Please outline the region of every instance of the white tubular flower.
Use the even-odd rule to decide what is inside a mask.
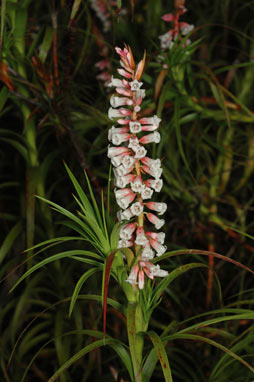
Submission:
[[[132,120],[129,124],[129,128],[131,133],[136,134],[141,132],[142,131],[142,127],[140,123],[135,121],[132,122]]]
[[[161,163],[160,159],[154,159],[156,160],[146,157],[145,157],[141,159],[141,162],[147,166],[149,166],[152,170],[157,169],[161,167]]]
[[[152,202],[148,202],[147,204],[146,202],[146,206],[151,210],[155,210],[154,211],[158,212],[159,215],[161,215],[165,213],[167,209],[167,205],[166,203]]]
[[[122,162],[121,162],[124,168],[125,167],[127,169],[132,168],[134,165],[136,161],[134,157],[130,155],[126,155],[122,158]]]
[[[151,169],[151,168],[147,166],[143,166],[143,171],[152,176],[156,179],[159,179],[161,177],[162,173],[162,169],[160,168],[155,169]]]
[[[118,243],[118,248],[127,248],[133,246],[133,242],[131,241],[120,239]]]
[[[138,81],[135,79],[134,81],[130,82],[131,89],[132,91],[136,91],[140,89],[143,84],[143,83]]]
[[[159,35],[161,49],[163,50],[170,49],[172,46],[173,45],[172,40],[172,34],[171,36],[170,32],[166,32],[166,33],[160,36]]]
[[[136,197],[136,194],[134,193],[129,193],[129,194],[122,198],[116,199],[117,203],[118,204],[120,208],[125,209],[129,207],[129,206],[133,201]]]
[[[130,134],[126,133],[120,133],[114,132],[112,135],[112,143],[115,145],[119,145],[123,143],[123,142],[127,142],[129,140]]]
[[[113,120],[115,118],[123,117],[125,115],[131,115],[131,111],[127,109],[123,108],[117,109],[113,109],[115,108],[110,107],[108,113],[108,115],[109,119]]]
[[[160,192],[162,188],[163,184],[163,183],[162,179],[149,179],[145,181],[146,186],[153,188],[155,191],[156,192]]]
[[[112,76],[111,78],[111,82],[107,85],[110,87],[124,87],[122,80],[118,79],[117,79]]]
[[[147,234],[148,238],[152,238],[153,240],[157,240],[160,244],[164,244],[165,238],[165,233],[163,232],[155,233],[157,232],[146,232],[146,236]]]
[[[111,141],[112,141],[112,137],[114,133],[118,133],[123,134],[121,133],[126,133],[130,130],[129,129],[128,127],[117,127],[113,126],[111,127],[113,128],[109,129],[108,134],[108,140]]]
[[[132,204],[130,208],[131,211],[133,215],[138,216],[143,212],[143,206],[140,202],[136,202]]]
[[[132,105],[133,103],[134,102],[127,97],[119,97],[112,95],[110,99],[110,103],[113,108],[116,108],[120,106],[128,105]]]
[[[159,125],[142,125],[142,131],[156,131],[154,130],[158,129]]]
[[[141,192],[141,196],[143,200],[148,199],[150,199],[151,198],[153,194],[153,190],[152,189],[148,187],[144,187]]]
[[[161,142],[160,141],[160,134],[156,131],[150,134],[148,134],[140,138],[139,142],[142,144],[157,143]]]
[[[137,151],[135,150],[140,147],[138,138],[136,137],[132,138],[130,138],[129,141],[128,147],[132,149],[133,151]]]
[[[142,123],[140,124],[149,125],[155,125],[159,126],[159,125],[161,121],[161,119],[156,115],[152,116],[154,117],[145,117],[139,120],[138,122]]]
[[[114,189],[116,199],[117,198],[122,198],[129,194],[129,193],[133,193],[132,192],[129,188],[124,188],[126,189],[119,189],[121,190]]]
[[[143,246],[147,244],[148,243],[148,239],[146,238],[145,233],[143,227],[138,227],[136,230],[136,238],[135,242],[137,245],[141,245]]]
[[[125,240],[129,240],[133,237],[132,236],[136,229],[137,224],[135,223],[131,223],[124,225],[121,229],[119,234],[121,239]]]
[[[119,177],[116,177],[115,180],[115,185],[120,188],[124,188],[131,182],[132,182],[135,176],[132,174],[127,174],[127,175]]]
[[[117,217],[119,221],[128,220],[130,220],[134,215],[129,207],[128,209],[127,209],[123,211],[118,211],[117,213]]]
[[[136,192],[137,193],[141,193],[144,187],[144,185],[140,176],[136,176],[134,180],[131,184],[131,187],[132,191]]]
[[[134,265],[132,268],[128,278],[127,278],[126,282],[130,283],[131,284],[137,284],[137,280],[139,271],[139,267],[138,265]]]
[[[130,173],[131,171],[131,167],[130,169],[126,169],[123,165],[121,165],[117,167],[113,169],[113,170],[115,177],[121,177]]]
[[[139,159],[140,159],[146,156],[147,152],[147,150],[142,146],[137,146],[139,147],[135,147],[135,154],[134,158]]]
[[[145,92],[146,94],[145,89],[139,89],[137,90],[136,91],[136,97],[139,98],[141,97],[142,99],[145,98]]]
[[[141,255],[141,259],[144,261],[151,260],[153,257],[154,259],[154,253],[149,244],[146,244],[144,247],[144,248]]]
[[[148,220],[153,224],[154,224],[156,229],[160,229],[165,223],[165,220],[161,219],[160,219],[155,215],[151,213],[147,213],[146,215]]]
[[[111,158],[111,162],[114,167],[119,167],[117,166],[121,165],[122,161],[122,155],[119,155]]]
[[[183,34],[184,36],[191,32],[194,28],[194,25],[192,24],[183,23],[183,25],[181,29],[182,36]]]
[[[157,241],[152,239],[150,239],[150,243],[153,248],[154,248],[157,253],[155,254],[158,256],[160,256],[166,252],[167,248],[167,247],[161,244]]]
[[[151,265],[149,269],[151,274],[151,275],[159,277],[164,277],[168,276],[168,271],[162,270],[159,265]]]
[[[126,147],[113,147],[109,146],[108,149],[108,156],[109,158],[113,158],[115,156],[121,155],[121,154],[130,152],[130,150]]]

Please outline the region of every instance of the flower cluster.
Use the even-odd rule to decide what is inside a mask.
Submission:
[[[173,23],[173,28],[169,30],[169,31],[159,37],[161,45],[161,49],[164,50],[171,49],[175,42],[175,41],[179,39],[182,40],[182,38],[192,31],[195,25],[191,25],[185,22],[179,22],[179,20],[180,16],[184,14],[188,10],[182,5],[178,7],[177,7],[174,14],[172,13],[166,14],[161,17],[164,21]],[[185,45],[187,45],[191,43],[190,39],[186,39]]]
[[[112,77],[109,86],[115,88],[116,93],[111,96],[110,102],[111,106],[108,113],[109,118],[117,122],[118,126],[112,126],[108,134],[108,139],[113,144],[108,146],[108,155],[114,167],[115,183],[115,194],[117,203],[121,209],[118,213],[119,221],[130,221],[120,229],[119,248],[133,247],[136,254],[136,259],[127,281],[132,284],[138,284],[139,288],[143,289],[145,273],[151,280],[156,276],[165,277],[168,273],[157,266],[153,265],[150,261],[155,255],[160,256],[167,250],[164,244],[165,235],[162,231],[158,233],[143,230],[145,220],[150,221],[158,230],[164,225],[165,221],[154,214],[162,215],[168,206],[164,203],[149,201],[154,193],[161,190],[163,183],[161,178],[162,172],[160,159],[151,159],[147,154],[147,144],[160,142],[160,135],[157,130],[161,120],[155,115],[151,117],[140,117],[141,104],[145,96],[145,90],[141,88],[143,84],[140,80],[145,62],[145,55],[136,67],[130,47],[126,46],[123,50],[117,47],[116,51],[120,57],[121,68],[117,69],[122,79]]]

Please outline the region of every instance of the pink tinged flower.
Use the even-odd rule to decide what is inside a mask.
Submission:
[[[155,159],[155,160],[148,157],[145,157],[141,159],[141,162],[147,166],[148,166],[152,169],[157,169],[161,167],[161,163],[160,159]]]
[[[111,87],[120,87],[120,88],[124,86],[123,83],[123,81],[119,79],[115,78],[112,76],[111,79],[111,81],[108,86]]]
[[[137,137],[133,137],[135,138],[130,138],[129,141],[128,147],[132,149],[133,151],[137,151],[136,150],[139,146],[139,141]]]
[[[140,89],[143,84],[143,83],[136,80],[135,80],[131,82],[130,83],[131,89],[132,91],[136,91]]]
[[[147,151],[143,146],[139,146],[134,149],[136,150],[132,149],[135,151],[135,155],[134,158],[139,159],[140,159],[146,156],[147,152]]]
[[[140,111],[141,110],[140,106],[136,105],[134,108],[134,112],[136,112],[136,113]]]
[[[156,143],[159,143],[160,141],[160,134],[156,131],[152,133],[144,136],[140,138],[140,143],[145,144],[154,143],[152,142]]]
[[[129,125],[130,121],[129,119],[118,119],[117,121],[119,125]]]
[[[145,98],[145,89],[138,89],[136,92],[137,104],[141,105],[140,104],[142,103],[142,99]]]
[[[141,132],[142,130],[141,124],[139,122],[133,121],[135,122],[131,121],[129,124],[129,128],[131,133],[136,134]]]
[[[133,104],[133,101],[130,99],[126,97],[119,97],[112,95],[110,99],[110,103],[113,108],[116,108],[120,106],[127,105],[129,106]]]
[[[131,211],[133,215],[138,216],[143,212],[143,206],[140,202],[136,202],[132,204],[130,208]]]
[[[137,279],[139,271],[139,267],[136,263],[132,268],[130,273],[126,281],[127,282],[131,284],[137,284]]]
[[[164,277],[168,276],[168,271],[160,269],[160,266],[158,265],[153,265],[153,264],[149,267],[150,275],[153,276],[160,277]]]
[[[160,219],[155,215],[151,213],[147,213],[146,216],[149,221],[153,224],[154,224],[156,229],[160,229],[165,223],[165,220],[161,219]]]
[[[161,121],[161,119],[156,115],[152,116],[154,117],[145,117],[139,120],[139,121],[141,124],[150,125],[150,124],[159,125],[159,124]]]
[[[153,258],[154,258],[154,253],[149,244],[146,244],[144,247],[144,248],[141,255],[141,259],[145,261],[150,260]]]
[[[129,189],[131,188],[126,188],[124,189],[119,189],[121,190],[114,189],[116,199],[117,198],[122,198],[130,194],[131,193],[133,192]]]
[[[132,94],[130,90],[120,87],[117,87],[116,90],[117,93],[121,95],[123,95],[127,97],[130,97]]]
[[[123,143],[123,142],[127,142],[129,140],[130,136],[130,134],[126,133],[118,133],[114,132],[112,135],[112,143],[115,145],[119,145]]]
[[[120,208],[125,209],[129,207],[129,206],[133,201],[136,197],[136,194],[134,193],[129,193],[131,194],[124,196],[126,197],[121,198],[117,198],[116,200],[118,205],[119,205]]]
[[[111,141],[112,141],[112,137],[114,133],[126,133],[130,130],[129,129],[126,125],[126,127],[117,127],[113,126],[111,127],[113,128],[109,129],[108,134],[108,140]]]
[[[96,68],[102,71],[106,68],[109,68],[110,64],[110,60],[107,58],[104,59],[99,61],[95,64],[95,66]]]
[[[157,256],[161,256],[162,254],[166,252],[167,248],[167,247],[161,244],[157,241],[153,239],[150,239],[150,243],[153,248],[154,248],[157,253],[156,254]]]
[[[126,168],[122,165],[119,166],[113,169],[114,175],[117,176],[115,177],[120,176],[120,177],[128,174],[132,171],[132,168]]]
[[[128,153],[130,150],[126,147],[110,147],[109,145],[108,150],[108,157],[110,158],[114,158],[112,157],[120,155],[124,153]]]
[[[118,73],[122,76],[130,79],[131,77],[132,79],[132,74],[127,71],[123,69],[117,69]]]
[[[144,272],[141,268],[141,270],[139,270],[138,277],[138,285],[139,289],[143,289],[144,287]]]
[[[118,211],[117,213],[117,217],[119,221],[128,220],[129,220],[134,216],[129,207],[128,209],[127,209],[123,211]]]
[[[141,195],[143,200],[148,199],[150,199],[151,198],[153,194],[153,190],[151,188],[145,187],[144,187],[141,192]]]
[[[120,233],[119,235],[121,239],[128,240],[130,240],[131,239],[133,234],[136,229],[137,224],[135,223],[128,223],[121,228]]]
[[[171,13],[167,14],[166,14],[161,17],[161,19],[167,22],[171,22],[175,20],[175,15]]]
[[[136,230],[136,237],[135,242],[137,245],[141,245],[144,246],[148,241],[148,240],[145,235],[145,233],[143,227],[138,227]]]
[[[127,174],[127,175],[119,177],[116,177],[115,180],[115,185],[120,188],[125,188],[127,184],[128,185],[131,181],[132,182],[135,176],[132,174]]]
[[[118,243],[118,248],[127,248],[133,246],[133,242],[128,240],[120,239]]]
[[[144,187],[144,185],[140,176],[136,176],[134,180],[131,184],[131,187],[132,191],[137,193],[141,193]]]
[[[122,108],[120,109],[115,109],[111,107],[110,107],[108,112],[108,116],[112,121],[112,119],[122,117],[123,115],[127,115],[128,114],[124,114],[129,112],[130,113],[129,116],[131,113],[131,111],[127,109]]]
[[[152,238],[152,239],[157,241],[161,244],[164,244],[165,237],[165,233],[163,232],[155,233],[157,232],[146,232],[146,236],[148,236],[148,238]]]
[[[165,213],[167,209],[167,205],[166,203],[154,202],[150,202],[146,203],[146,206],[151,210],[158,212],[159,215],[161,215]]]
[[[179,25],[182,35],[184,35],[184,36],[191,32],[194,28],[194,25],[183,22],[180,22]]]
[[[125,167],[127,169],[132,168],[134,165],[136,161],[136,160],[133,156],[129,155],[125,155],[122,159],[122,163],[123,167]]]
[[[156,179],[159,179],[162,174],[162,169],[160,168],[152,169],[149,167],[144,165],[142,168],[143,168],[143,171],[152,176]]]
[[[162,188],[163,184],[163,183],[162,179],[149,179],[145,181],[146,186],[153,188],[156,192],[160,192]]]
[[[143,125],[142,127],[142,131],[156,131],[154,130],[158,129],[159,125],[155,125],[155,124],[153,125]]]

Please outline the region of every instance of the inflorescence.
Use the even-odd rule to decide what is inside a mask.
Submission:
[[[154,214],[163,215],[167,207],[166,203],[149,201],[154,192],[160,192],[163,184],[161,177],[162,171],[160,159],[153,159],[147,156],[147,144],[160,142],[160,135],[157,130],[161,119],[156,115],[149,117],[140,117],[141,104],[145,96],[145,90],[141,88],[143,84],[140,80],[145,65],[145,55],[136,67],[130,47],[125,46],[124,49],[115,48],[117,53],[120,57],[120,63],[121,67],[118,72],[122,79],[112,77],[109,86],[115,88],[116,93],[111,96],[110,102],[111,106],[108,113],[109,118],[117,122],[119,126],[114,126],[109,130],[108,139],[113,144],[108,146],[108,155],[114,168],[115,182],[115,194],[117,203],[121,209],[117,215],[119,221],[130,221],[123,225],[120,231],[120,236],[118,248],[125,248],[134,247],[135,259],[128,278],[126,281],[143,289],[146,276],[153,280],[155,276],[164,277],[168,275],[167,271],[160,269],[159,265],[153,265],[150,261],[155,255],[160,256],[167,250],[164,244],[165,236],[163,232],[155,232],[145,231],[144,222],[151,222],[158,230],[164,225],[165,221]]]

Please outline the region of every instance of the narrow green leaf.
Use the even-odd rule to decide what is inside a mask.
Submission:
[[[19,279],[11,289],[10,292],[11,292],[27,277],[35,271],[41,268],[47,264],[52,262],[58,260],[65,258],[70,258],[76,255],[81,255],[81,254],[90,256],[92,253],[88,251],[76,250],[71,250],[69,251],[65,251],[49,257],[45,259],[33,266],[19,278]],[[95,253],[91,256],[94,257]]]
[[[76,285],[73,293],[71,299],[71,301],[69,309],[69,317],[71,316],[74,306],[78,297],[80,291],[85,281],[95,273],[99,271],[98,269],[94,268],[92,268],[83,274],[78,281]]]
[[[44,64],[47,57],[52,44],[54,33],[54,31],[52,27],[48,26],[46,28],[45,34],[43,38],[42,42],[39,49],[39,56],[38,54],[39,60]]]
[[[69,24],[69,26],[75,17],[79,9],[81,2],[81,0],[74,0],[74,1],[71,12]]]
[[[13,244],[15,240],[22,231],[22,229],[23,227],[21,222],[18,222],[9,232],[4,240],[4,241],[1,247],[0,248],[0,264],[1,264],[8,252]]]
[[[161,296],[163,292],[171,283],[171,282],[179,276],[188,271],[196,268],[203,267],[207,268],[207,264],[197,263],[191,263],[179,267],[175,269],[166,277],[162,279],[156,287],[153,292],[153,300],[155,304]]]
[[[67,361],[52,375],[48,381],[49,382],[53,382],[58,379],[62,372],[68,368],[74,363],[76,362],[85,355],[90,352],[100,347],[102,347],[106,345],[115,345],[119,341],[111,338],[107,338],[105,339],[96,341],[86,346],[73,356]]]
[[[254,368],[247,362],[242,358],[226,347],[220,344],[219,343],[208,338],[197,335],[191,334],[184,334],[178,333],[162,339],[163,342],[167,341],[171,341],[177,339],[184,339],[197,341],[204,342],[221,350],[240,362],[250,370],[254,373]]]
[[[171,371],[171,370],[166,352],[165,348],[161,339],[154,331],[150,331],[146,334],[148,334],[152,341],[158,357],[160,361],[165,380],[167,382],[173,382]]]

